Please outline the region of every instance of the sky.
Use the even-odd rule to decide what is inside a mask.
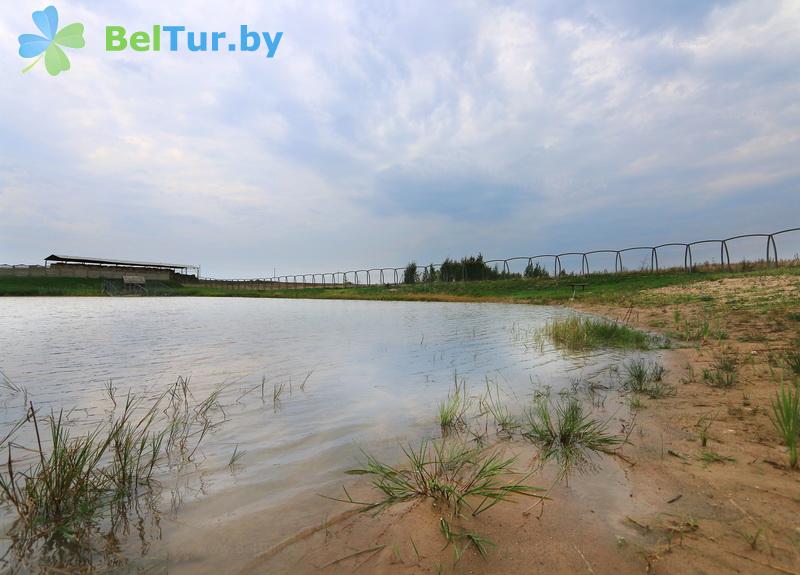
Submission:
[[[73,68],[53,78],[40,65],[24,75],[19,72],[33,61],[18,56],[18,35],[37,31],[30,15],[48,4],[23,0],[0,0],[0,264],[40,263],[50,253],[201,264],[204,276],[230,278],[320,272],[433,262],[479,252],[490,258],[680,242],[800,226],[800,0],[548,1],[286,0],[56,1],[61,24],[84,23],[86,48],[67,51]],[[251,30],[284,33],[273,59],[263,53],[105,51],[105,26],[122,25],[130,32],[151,29],[154,24],[235,35],[243,23]]]

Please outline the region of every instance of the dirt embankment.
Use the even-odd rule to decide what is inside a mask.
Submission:
[[[666,383],[675,393],[659,399],[627,397],[638,417],[623,458],[603,457],[595,473],[572,477],[568,482],[555,482],[550,468],[528,482],[550,488],[545,504],[519,497],[515,504],[499,504],[476,519],[467,515],[456,522],[459,531],[478,533],[495,544],[483,558],[474,545],[446,541],[441,530],[441,518],[450,519],[449,512],[428,500],[396,506],[379,515],[345,513],[250,561],[245,573],[547,573],[675,573],[800,573],[800,471],[788,470],[786,451],[770,421],[771,403],[780,380],[793,377],[786,363],[786,350],[796,347],[800,326],[798,285],[795,279],[771,281],[749,278],[693,285],[676,292],[671,288],[652,290],[650,304],[577,307],[688,341],[665,353]],[[518,454],[521,470],[536,460],[536,451],[523,442],[507,442],[502,449]],[[374,500],[374,493],[364,481],[351,496]],[[688,293],[706,298],[700,303],[675,303]]]

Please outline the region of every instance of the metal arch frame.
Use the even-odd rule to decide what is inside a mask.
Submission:
[[[760,233],[754,234],[744,234],[725,239],[726,244],[730,241],[746,238],[753,238],[755,237],[766,238],[766,261],[768,265],[771,263],[770,256],[770,248],[772,248],[772,262],[775,266],[779,263],[775,236],[787,233],[796,232],[800,231],[800,228],[790,228],[767,234]]]
[[[371,274],[374,272],[378,272],[379,276],[379,285],[386,285],[385,279],[384,270],[388,270],[390,268],[372,268],[367,271],[368,282],[371,281]]]
[[[554,254],[542,254],[528,257],[528,264],[532,264],[533,260],[545,258],[553,258],[554,262],[554,277],[558,277],[558,267],[560,267],[560,263],[558,259],[558,255]]]
[[[491,260],[494,261],[503,261],[503,274],[511,274],[509,262],[511,262],[519,260],[523,260],[529,263],[531,258],[527,256],[517,256],[513,257],[507,258],[503,260]]]
[[[773,234],[753,233],[755,234],[743,234],[727,238],[722,241],[725,246],[725,251],[728,262],[728,266],[730,269],[730,255],[728,249],[727,243],[738,239],[757,238],[766,238],[766,261],[768,266],[770,263],[770,244],[774,244]],[[775,258],[775,263],[777,266],[777,249],[774,250]]]
[[[362,285],[358,283],[358,274],[361,273],[367,274],[366,275],[367,282],[366,285],[369,286],[371,285],[370,280],[370,275],[368,270],[360,269],[362,270],[357,270],[354,272],[357,280],[357,285]]]
[[[602,249],[589,251],[584,253],[584,257],[586,258],[586,266],[587,274],[591,273],[589,269],[588,260],[588,256],[591,255],[604,253],[615,254],[615,269],[614,273],[619,273],[622,269],[620,252],[618,250]]]
[[[561,258],[565,256],[581,256],[581,270],[580,275],[582,276],[588,274],[588,261],[586,257],[586,253],[582,252],[566,252],[556,255],[557,269],[556,277],[559,277],[563,271],[563,267],[561,263]]]
[[[379,271],[380,277],[380,281],[382,285],[396,285],[399,283],[398,272],[398,268],[386,267],[381,268],[374,268]],[[392,282],[387,284],[386,276],[389,271],[392,275]]]
[[[651,271],[654,271],[654,257],[653,255],[655,248],[651,246],[637,246],[635,247],[625,248],[618,251],[619,257],[620,271],[624,271],[624,267],[623,263],[622,254],[626,252],[646,250],[646,251],[650,252],[651,266]]]
[[[727,266],[730,267],[730,261],[729,254],[727,249],[726,240],[722,239],[710,239],[708,240],[700,240],[686,244],[686,248],[688,256],[689,268],[688,266],[687,271],[692,272],[694,269],[693,258],[691,248],[694,246],[704,244],[720,244],[720,265],[726,265],[726,254],[728,255],[727,262]]]
[[[659,271],[658,249],[669,247],[678,246],[684,248],[684,269],[687,269],[686,264],[686,250],[687,244],[675,242],[669,242],[652,247],[653,251],[651,258],[651,268],[652,266],[652,260],[654,257],[655,267],[655,271]]]
[[[793,227],[770,233],[741,234],[721,239],[706,239],[687,243],[673,242],[665,243],[654,246],[637,246],[618,250],[602,249],[580,252],[576,251],[484,260],[485,265],[482,278],[486,280],[486,268],[502,262],[502,275],[511,275],[510,262],[522,260],[531,266],[535,260],[553,258],[553,268],[556,279],[564,270],[562,258],[569,256],[581,256],[581,276],[590,274],[589,256],[604,253],[615,255],[615,274],[624,271],[623,253],[645,250],[650,252],[650,271],[659,271],[660,267],[658,250],[669,247],[682,247],[684,251],[684,269],[688,272],[694,271],[694,262],[693,247],[705,244],[719,244],[720,254],[720,265],[731,268],[731,259],[729,242],[749,238],[766,238],[765,254],[767,265],[778,265],[779,259],[776,237],[784,234],[800,232],[800,227]],[[377,267],[373,268],[308,274],[290,274],[259,279],[224,279],[204,278],[204,281],[217,281],[231,288],[246,287],[253,282],[266,282],[296,289],[310,285],[315,287],[319,284],[323,287],[328,287],[328,277],[333,288],[339,284],[346,286],[350,275],[356,287],[373,285],[372,274],[377,272],[379,285],[387,285],[387,272],[391,272],[393,286],[402,283],[402,273],[406,267]],[[432,269],[441,274],[442,263],[426,265],[423,269]],[[466,281],[466,269],[463,265],[460,281]],[[361,281],[360,274],[366,274],[366,284]],[[456,277],[449,277],[445,280],[460,280]],[[337,275],[341,281],[337,283]]]
[[[778,259],[777,248],[775,238],[775,236],[781,235],[787,233],[796,232],[800,232],[800,227],[796,227],[794,228],[790,228],[769,234],[767,250],[768,253],[769,247],[769,243],[771,239],[773,249],[773,253],[775,257],[775,264],[777,265],[779,260]]]
[[[423,268],[421,269],[428,270],[432,268],[433,268],[434,273],[436,272],[437,268],[441,269],[441,264],[435,264],[431,263],[421,267]],[[405,267],[401,267],[399,268],[394,268],[396,271],[405,270]],[[436,280],[431,280],[431,282],[435,281]]]
[[[519,259],[515,257],[516,258],[502,259],[484,260],[485,265],[482,271],[482,280],[485,281],[486,279],[486,271],[487,267],[491,268],[490,264],[496,264],[502,262],[503,266],[502,270],[500,273],[504,275],[511,272],[508,266],[508,261]]]

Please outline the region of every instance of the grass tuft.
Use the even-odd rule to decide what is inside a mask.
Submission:
[[[785,357],[785,362],[787,367],[791,372],[794,376],[800,376],[800,350],[794,350],[786,352]]]
[[[788,449],[791,469],[796,469],[798,464],[797,445],[800,428],[800,391],[797,385],[785,383],[781,386],[772,402],[772,423],[783,439]]]
[[[523,436],[537,444],[543,449],[543,460],[554,459],[560,467],[564,476],[574,469],[580,469],[589,465],[593,454],[598,452],[610,453],[625,442],[624,438],[608,432],[606,423],[595,419],[585,411],[577,398],[570,396],[560,400],[555,406],[551,406],[549,399],[545,397],[539,398],[527,412],[527,419]]]
[[[663,377],[666,372],[663,366],[657,362],[649,362],[642,358],[636,358],[625,364],[624,366],[627,376],[623,384],[623,388],[634,393],[641,393],[646,395],[652,399],[658,399],[675,395],[676,388],[663,382]]]
[[[459,382],[457,375],[454,375],[454,387],[448,394],[447,399],[439,404],[438,411],[439,423],[443,431],[463,429],[466,427],[466,420],[467,414],[472,404],[465,381],[463,380]]]
[[[515,475],[512,469],[516,458],[502,458],[499,452],[489,452],[456,442],[423,440],[417,449],[412,446],[403,449],[407,467],[395,467],[380,462],[367,453],[364,467],[348,471],[349,474],[372,475],[372,483],[383,495],[383,500],[376,504],[367,504],[368,508],[382,508],[413,499],[430,498],[448,505],[457,516],[464,508],[471,510],[472,515],[476,516],[500,502],[509,500],[513,495],[519,495],[539,497],[540,488],[522,484],[528,475],[517,481],[508,481],[507,477]]]
[[[494,420],[498,435],[506,437],[510,437],[519,429],[520,425],[519,421],[511,413],[507,406],[501,401],[499,386],[495,385],[494,391],[487,379],[487,388],[486,393],[481,402],[483,411],[491,415]]]
[[[709,436],[709,431],[712,424],[714,423],[715,419],[714,415],[706,414],[701,417],[696,425],[699,431],[699,435],[701,446],[703,448],[707,447]]]
[[[711,368],[705,368],[703,371],[703,381],[711,387],[724,388],[730,388],[734,387],[738,379],[738,367],[739,361],[734,352],[726,351],[716,357]]]
[[[566,318],[553,320],[546,325],[542,332],[557,346],[571,350],[585,350],[605,347],[643,349],[649,349],[651,342],[650,337],[646,334],[623,324],[606,320],[573,315]]]
[[[714,451],[710,450],[704,450],[700,456],[700,460],[704,462],[706,465],[714,463],[720,463],[735,462],[735,459],[731,457],[722,455]]]

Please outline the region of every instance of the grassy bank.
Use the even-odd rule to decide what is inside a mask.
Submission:
[[[212,288],[201,284],[186,286],[169,282],[147,282],[148,295],[160,296],[219,297],[264,297],[326,299],[439,301],[488,301],[541,304],[566,302],[570,300],[573,290],[570,284],[577,282],[588,284],[584,291],[578,289],[577,300],[594,304],[618,304],[624,302],[643,304],[697,303],[707,302],[713,297],[706,294],[681,293],[653,296],[645,291],[676,286],[687,286],[700,282],[732,278],[794,276],[800,275],[800,267],[788,267],[750,272],[697,272],[689,274],[682,271],[597,274],[585,278],[568,277],[558,280],[541,278],[480,281],[461,283],[440,283],[391,286],[369,286],[345,288],[317,288],[283,289],[264,291]],[[0,278],[0,296],[105,296],[109,287],[122,287],[101,279],[45,278]]]

